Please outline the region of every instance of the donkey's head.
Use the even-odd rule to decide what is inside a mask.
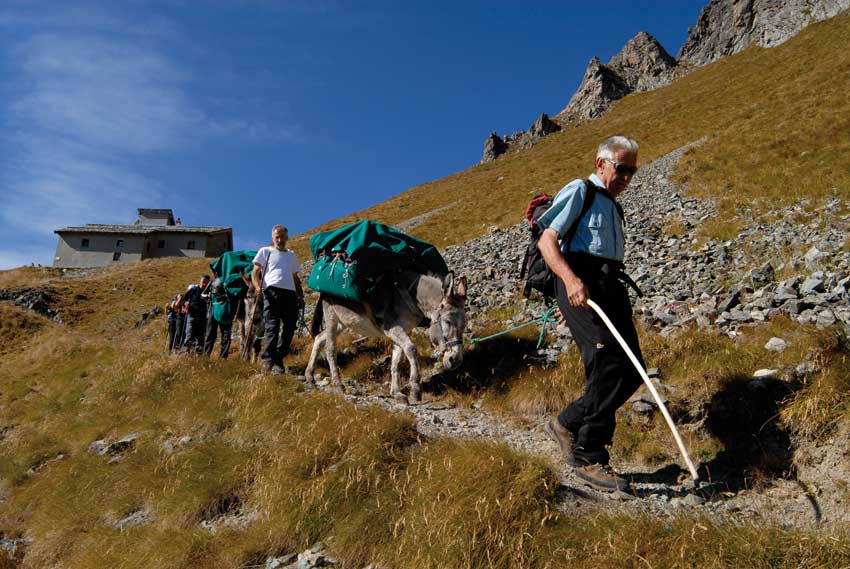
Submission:
[[[257,314],[256,307],[258,300],[257,290],[249,274],[241,274],[242,278],[247,287],[247,291],[244,298],[246,315],[249,318]]]
[[[455,278],[452,272],[443,279],[442,296],[437,311],[433,313],[431,325],[429,329],[429,337],[436,353],[442,353],[442,362],[444,369],[449,370],[456,369],[463,361],[463,335],[466,326],[465,303],[467,291],[467,283],[465,275]]]

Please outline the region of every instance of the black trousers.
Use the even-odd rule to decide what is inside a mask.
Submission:
[[[558,305],[580,351],[585,370],[586,382],[584,393],[561,412],[558,419],[562,426],[571,431],[576,441],[575,457],[581,462],[608,464],[609,456],[606,446],[611,444],[616,425],[615,411],[631,397],[642,383],[642,379],[624,351],[603,322],[591,308],[575,308],[570,305],[565,286],[559,278],[556,284]],[[603,271],[604,263],[595,259],[569,258],[568,263],[589,289],[590,297],[601,307],[640,362],[644,365],[632,316],[632,309],[624,283]]]
[[[232,322],[226,323],[218,321],[211,314],[207,321],[205,342],[204,343],[204,354],[209,355],[212,353],[217,339],[217,330],[221,329],[221,340],[220,357],[224,359],[228,358],[231,341]]]
[[[263,290],[263,313],[265,333],[264,340],[265,347],[262,356],[263,361],[271,365],[283,365],[283,360],[289,353],[296,326],[298,313],[298,305],[295,291],[274,287],[269,287]]]
[[[182,347],[184,342],[186,314],[178,312],[174,318],[174,333],[173,340],[171,344],[171,350],[180,350]]]
[[[186,329],[184,335],[184,342],[183,347],[188,351],[194,351],[197,353],[201,353],[203,349],[205,330],[206,332],[206,310],[200,310],[194,311],[190,309],[187,314],[186,325]]]
[[[177,317],[170,314],[167,320],[167,348],[170,353],[174,348],[175,341],[176,337],[176,333],[177,323],[176,321]]]

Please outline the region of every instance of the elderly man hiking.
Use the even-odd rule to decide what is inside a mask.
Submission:
[[[272,230],[272,245],[261,248],[253,260],[254,269],[252,275],[253,286],[262,296],[265,332],[264,341],[265,346],[262,356],[264,370],[277,374],[285,373],[283,358],[289,354],[291,342],[295,331],[299,309],[304,304],[303,293],[299,276],[301,267],[293,251],[286,249],[288,238],[288,229],[281,225],[275,225]]]
[[[541,216],[538,222],[543,231],[537,245],[548,266],[555,275],[558,306],[580,351],[585,370],[586,382],[584,393],[547,424],[545,430],[558,444],[578,477],[603,490],[626,490],[629,482],[611,469],[606,446],[612,443],[615,426],[615,412],[643,382],[624,351],[601,320],[588,306],[587,299],[592,299],[603,309],[643,365],[637,335],[632,319],[632,309],[625,284],[635,285],[623,271],[624,247],[624,221],[622,209],[616,199],[627,187],[636,171],[638,143],[625,137],[613,136],[599,146],[595,163],[596,171],[586,180],[578,179],[569,183],[557,194],[550,209]]]

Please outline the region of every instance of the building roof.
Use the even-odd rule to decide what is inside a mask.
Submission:
[[[172,209],[160,209],[142,208],[138,208],[137,211],[139,215],[147,214],[158,215],[165,215],[172,216],[173,214]]]
[[[211,234],[232,232],[232,227],[212,226],[195,226],[197,227],[178,225],[148,225],[106,224],[87,224],[84,226],[71,226],[55,230],[54,233],[58,234],[67,233],[106,233],[115,234],[119,233],[128,234],[176,233],[184,233]]]

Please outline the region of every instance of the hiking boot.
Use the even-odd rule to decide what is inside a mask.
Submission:
[[[629,482],[624,478],[619,475],[607,464],[593,463],[580,466],[575,469],[576,476],[598,489],[606,491],[627,491],[629,488]]]
[[[579,465],[573,454],[575,446],[575,442],[573,434],[569,430],[562,426],[557,419],[552,419],[544,426],[544,430],[559,446],[566,459],[567,464],[574,467]]]
[[[278,364],[276,364],[271,367],[270,373],[274,375],[281,375],[286,373],[286,372],[285,368]]]
[[[271,373],[273,367],[271,363],[266,361],[263,361],[261,365],[261,371],[265,373]]]

